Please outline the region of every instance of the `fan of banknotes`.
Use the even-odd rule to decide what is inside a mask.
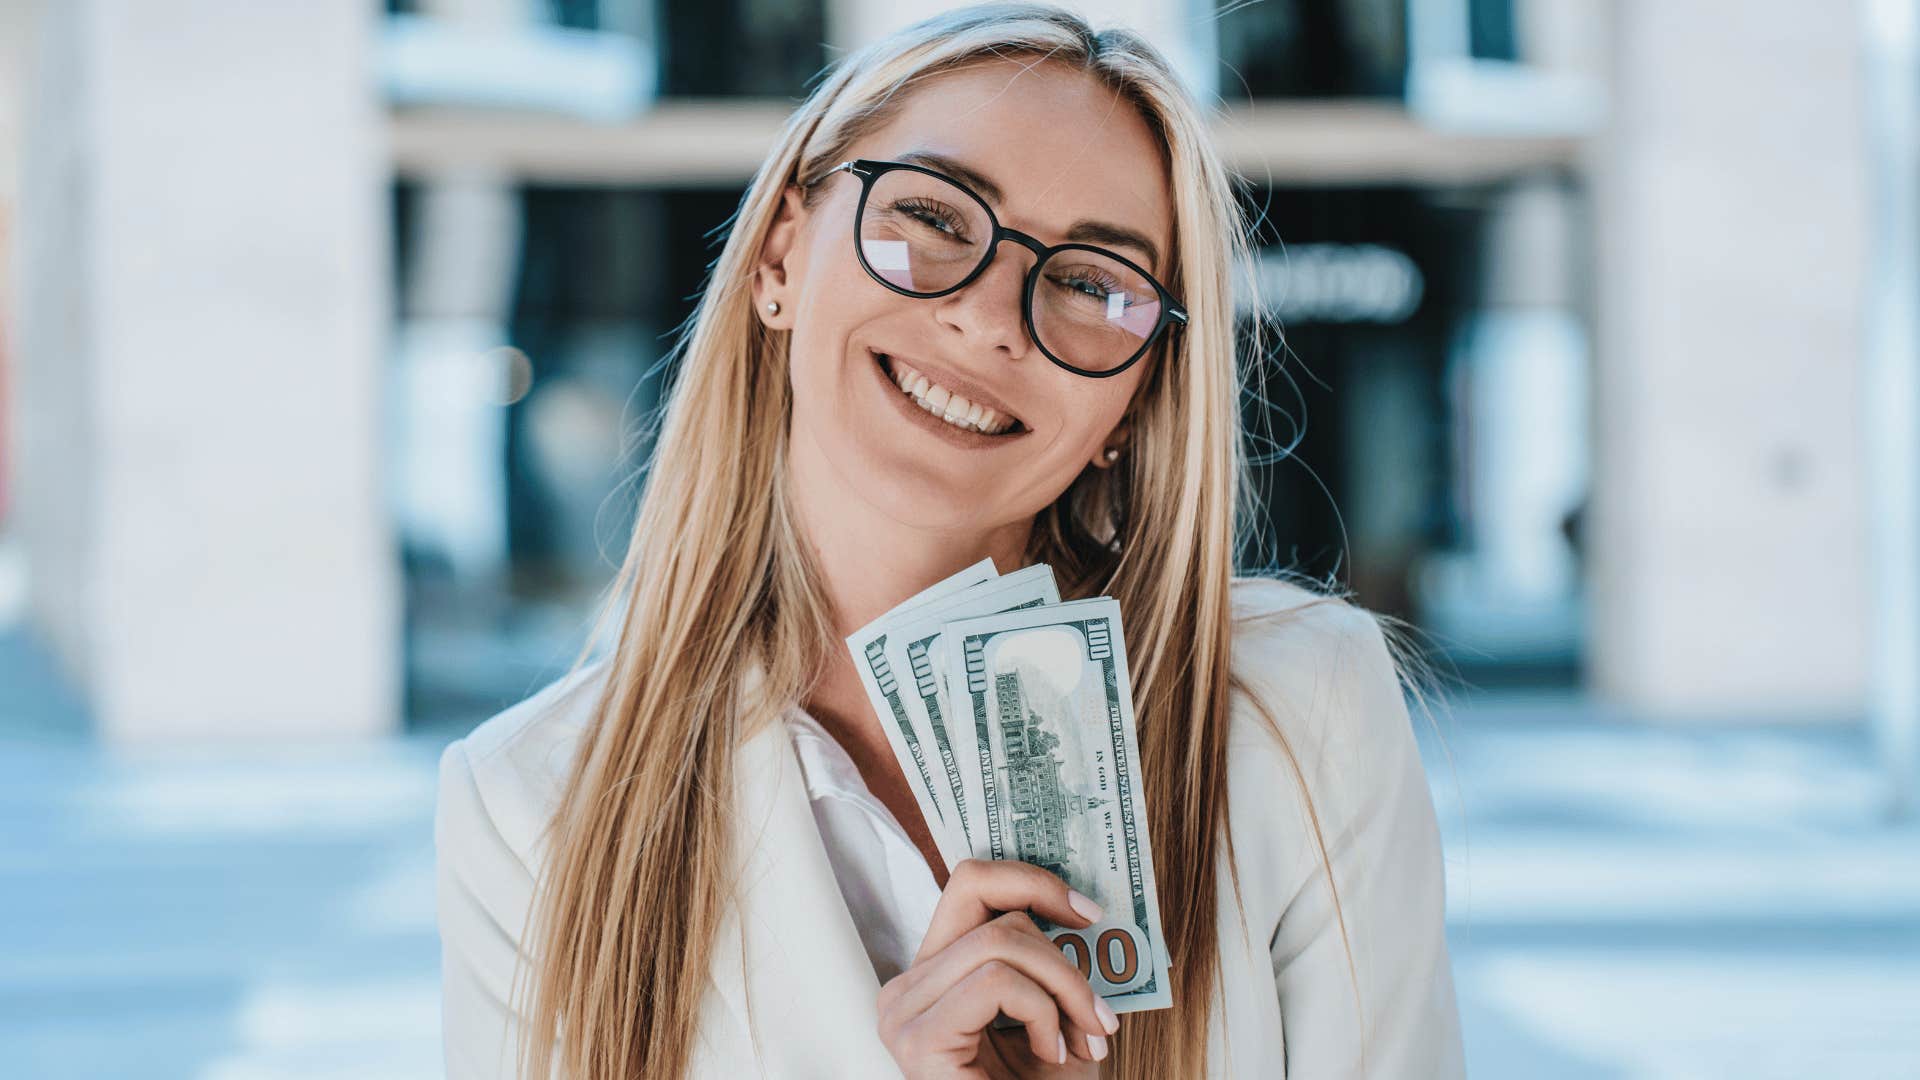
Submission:
[[[965,858],[1016,859],[1047,868],[1102,906],[1103,920],[1080,930],[1035,919],[1117,1013],[1169,1007],[1168,965],[1148,833],[1130,681],[1118,602],[1109,596],[1061,603],[1051,567],[1040,563],[1003,576],[987,558],[924,590],[846,638],[861,679],[949,868]]]

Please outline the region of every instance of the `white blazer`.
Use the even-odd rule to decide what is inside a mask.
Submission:
[[[1352,974],[1296,774],[1272,734],[1237,695],[1231,711],[1228,796],[1244,909],[1237,904],[1222,861],[1218,899],[1221,984],[1211,1014],[1210,1075],[1308,1078],[1360,1077],[1441,1080],[1464,1076],[1463,1050],[1444,928],[1444,881],[1439,832],[1407,709],[1378,624],[1365,610],[1335,601],[1236,632],[1233,666],[1271,708],[1298,760],[1333,864],[1352,953]],[[716,941],[690,1074],[702,1077],[896,1077],[901,1074],[877,1035],[878,980],[838,888],[785,726],[773,723],[739,748],[737,846],[742,897]],[[604,658],[487,720],[441,755],[435,829],[446,1073],[454,1080],[512,1077],[522,1019],[508,997],[535,879],[547,850],[537,836],[550,815],[606,668]],[[1313,594],[1285,582],[1235,579],[1235,613],[1297,606]]]

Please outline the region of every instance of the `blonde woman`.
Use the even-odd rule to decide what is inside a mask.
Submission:
[[[616,646],[446,748],[436,821],[446,1057],[450,1077],[1266,1076],[1448,1078],[1464,1071],[1446,944],[1439,837],[1392,653],[1376,616],[1280,577],[1236,577],[1234,538],[1256,518],[1243,479],[1231,272],[1248,266],[1247,237],[1200,111],[1151,45],[1046,5],[1000,4],[963,9],[907,28],[842,60],[793,116],[746,194],[681,349],[630,547],[602,618],[617,620]],[[963,861],[949,875],[849,661],[844,636],[923,588],[989,555],[1002,573],[1040,561],[1054,567],[1063,599],[1110,594],[1123,607],[1174,1007],[1115,1018],[1031,918],[1086,926],[1086,901],[1045,870],[1015,862]],[[1125,297],[1109,334],[1088,336],[1061,323],[1058,289]],[[908,233],[944,244],[935,260]]]

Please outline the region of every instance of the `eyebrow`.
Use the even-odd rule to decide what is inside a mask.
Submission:
[[[1158,247],[1146,236],[1137,230],[1108,222],[1082,219],[1068,228],[1064,235],[1068,242],[1086,243],[1132,247],[1147,256],[1147,266],[1157,270],[1159,259]],[[950,156],[929,150],[912,150],[897,156],[896,160],[927,166],[949,174],[975,188],[996,205],[1005,205],[1005,193],[997,183],[966,163]]]

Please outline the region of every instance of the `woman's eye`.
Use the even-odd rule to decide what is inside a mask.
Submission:
[[[904,203],[896,203],[894,208],[914,220],[955,237],[961,236],[952,217],[937,208],[922,204]]]
[[[1111,284],[1081,276],[1055,280],[1071,291],[1076,291],[1086,296],[1105,302],[1114,290]]]

